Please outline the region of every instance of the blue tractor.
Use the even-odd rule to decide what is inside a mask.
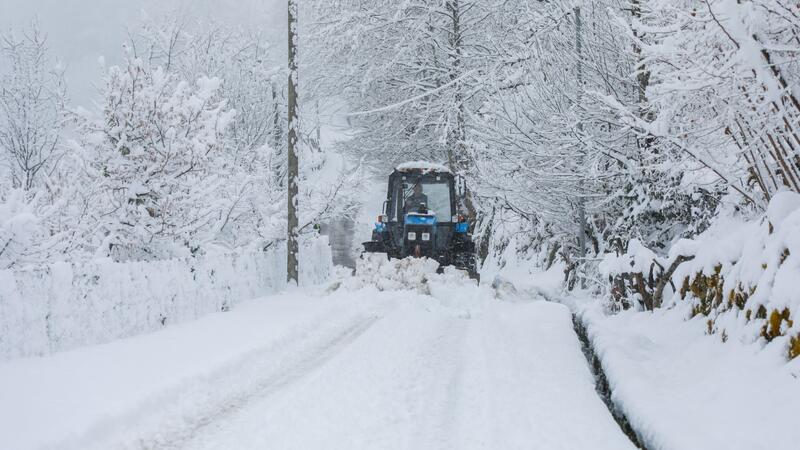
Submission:
[[[463,184],[449,169],[440,165],[422,162],[401,164],[390,174],[387,197],[370,241],[363,243],[365,253],[385,253],[389,258],[428,257],[440,262],[440,272],[444,266],[452,266],[467,271],[471,278],[478,278],[475,253],[475,245],[469,232],[469,225],[465,217],[458,212],[458,204],[463,194]]]

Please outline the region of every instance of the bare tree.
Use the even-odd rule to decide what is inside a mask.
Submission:
[[[53,65],[47,55],[48,50],[46,37],[35,24],[19,38],[12,34],[0,36],[0,66],[9,68],[0,74],[0,164],[6,165],[10,175],[11,187],[29,190],[34,187],[39,179],[53,169],[59,157],[59,138],[64,125],[66,93],[63,70]]]

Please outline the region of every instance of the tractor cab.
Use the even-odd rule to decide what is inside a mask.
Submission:
[[[471,276],[477,276],[475,264],[475,246],[468,232],[469,226],[465,219],[458,211],[459,198],[464,194],[458,187],[457,179],[449,169],[441,165],[423,162],[413,162],[400,165],[389,176],[387,199],[375,227],[371,241],[364,243],[365,252],[386,253],[389,258],[426,257],[437,260],[441,266],[451,265],[468,271]]]

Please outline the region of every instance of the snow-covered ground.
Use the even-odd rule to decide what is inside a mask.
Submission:
[[[787,365],[784,355],[775,346],[764,350],[756,344],[746,345],[732,340],[723,344],[718,335],[706,336],[704,319],[684,320],[689,311],[664,310],[651,313],[627,311],[610,317],[599,310],[597,301],[592,301],[581,308],[581,317],[587,328],[589,336],[607,375],[614,403],[623,411],[648,448],[669,450],[700,449],[750,450],[755,449],[797,449],[800,441],[797,407],[800,403],[800,360]]]
[[[800,400],[800,360],[787,361],[782,347],[731,339],[724,342],[719,334],[708,335],[707,318],[702,316],[689,320],[691,306],[688,302],[654,312],[625,311],[608,315],[602,301],[583,292],[565,294],[559,284],[563,277],[563,266],[544,272],[533,264],[525,265],[512,260],[508,266],[498,269],[492,275],[498,295],[529,295],[537,293],[568,306],[583,324],[609,385],[613,405],[625,416],[643,444],[651,450],[714,449],[737,450],[770,449],[795,450],[800,439],[796,410]]]
[[[40,358],[21,359],[0,364],[0,447],[17,449],[40,448],[291,448],[306,449],[465,448],[619,449],[632,448],[593,389],[595,384],[572,328],[570,311],[564,306],[535,299],[498,300],[490,287],[475,285],[451,272],[442,276],[426,275],[423,289],[383,289],[351,279],[321,287],[300,289],[244,303],[231,310],[153,333]]]
[[[800,436],[794,411],[800,402],[800,360],[787,363],[781,347],[707,335],[705,318],[687,320],[689,303],[651,313],[628,311],[608,316],[597,299],[562,293],[563,264],[542,272],[534,261],[514,259],[511,253],[498,264],[486,264],[482,286],[452,268],[435,275],[438,264],[425,260],[389,261],[377,254],[359,260],[357,276],[345,275],[321,285],[299,288],[236,304],[230,311],[214,313],[194,321],[169,325],[160,331],[41,357],[0,362],[0,449],[225,449],[229,448],[334,449],[471,449],[475,448],[608,449],[634,448],[599,397],[572,323],[573,312],[581,320],[611,388],[611,399],[649,450],[714,449],[795,449]],[[363,211],[357,230],[368,232],[370,217]],[[378,207],[379,194],[364,209]]]

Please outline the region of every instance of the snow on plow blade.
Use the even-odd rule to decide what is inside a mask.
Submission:
[[[429,258],[418,258],[410,257],[402,259],[389,259],[385,253],[365,252],[356,262],[356,280],[360,286],[372,285],[381,290],[414,290],[421,293],[428,293],[428,285],[431,280],[454,281],[469,284],[473,283],[466,270],[459,270],[452,267],[442,267],[436,260]]]

